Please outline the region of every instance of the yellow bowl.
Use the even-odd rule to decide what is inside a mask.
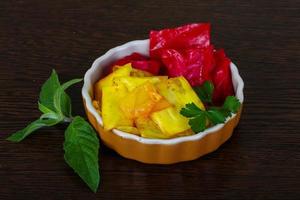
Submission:
[[[215,150],[227,140],[231,137],[234,129],[238,124],[242,110],[242,105],[238,112],[226,120],[225,124],[219,124],[194,135],[180,137],[169,139],[152,139],[144,138],[118,130],[106,131],[103,128],[103,124],[102,119],[92,104],[93,96],[93,86],[101,76],[104,68],[108,66],[116,60],[121,58],[134,52],[138,52],[144,55],[148,55],[149,47],[149,40],[136,40],[114,48],[108,51],[107,53],[95,60],[92,66],[86,73],[84,77],[84,84],[82,90],[82,94],[86,113],[90,122],[100,135],[100,137],[104,144],[118,152],[121,156],[139,161],[144,163],[157,164],[168,164],[191,160],[197,159],[201,156],[211,152]],[[243,91],[244,85],[243,81],[239,74],[237,67],[232,62],[231,64],[232,80],[236,96],[242,104],[244,99]]]

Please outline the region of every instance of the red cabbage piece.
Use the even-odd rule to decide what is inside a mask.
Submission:
[[[122,66],[133,61],[143,61],[148,60],[148,58],[138,53],[135,52],[118,60],[113,64],[113,66],[118,65],[118,66]]]
[[[213,95],[213,100],[214,104],[219,105],[223,103],[227,96],[229,96],[234,95],[234,91],[233,89],[231,72],[230,65],[231,62],[229,58],[227,58],[223,49],[222,49],[215,51],[214,56],[214,58],[216,63],[215,68],[213,74],[213,82],[215,89]]]
[[[223,103],[223,102],[228,95],[234,95],[233,91],[230,67],[230,61],[226,56],[223,49],[216,51],[210,42],[210,24],[206,23],[200,23],[196,24],[191,24],[169,29],[165,29],[158,31],[150,31],[150,58],[155,59],[163,63],[166,69],[167,73],[170,77],[183,76],[187,79],[192,86],[197,86],[202,84],[206,81],[212,81],[215,86],[215,91],[213,95],[213,99],[214,103],[219,104]]]
[[[150,31],[150,58],[160,57],[161,50],[166,49],[173,49],[180,50],[187,49],[193,47],[201,48],[206,47],[210,45],[210,23],[193,23],[195,24],[190,24],[175,28],[168,29],[164,29],[159,31]]]
[[[138,53],[135,52],[131,54],[116,61],[112,66],[119,65],[117,66],[122,66],[128,63],[131,63],[133,68],[134,68],[146,71],[151,73],[154,75],[158,75],[160,68],[161,63],[155,60],[149,60],[149,58]]]

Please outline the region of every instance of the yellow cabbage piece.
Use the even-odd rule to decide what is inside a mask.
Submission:
[[[121,99],[120,100],[120,106],[121,110],[125,113],[126,117],[130,119],[135,119],[139,117],[148,117],[153,108],[156,104],[158,102],[162,99],[162,96],[158,94],[154,86],[154,85],[149,82],[146,82],[146,83],[137,87],[127,94],[125,98]]]
[[[104,86],[102,89],[102,116],[104,127],[105,130],[109,130],[113,128],[115,128],[119,126],[133,126],[133,120],[127,118],[120,108],[120,104],[121,100],[125,98],[128,92],[125,86],[121,84],[114,84],[116,85],[108,86]]]
[[[127,64],[123,66],[118,68],[113,72],[102,79],[101,79],[96,83],[94,87],[95,97],[96,100],[100,100],[101,98],[102,91],[103,87],[108,86],[112,86],[113,84],[113,79],[117,77],[124,76],[129,76],[132,70],[132,68],[131,64]]]
[[[178,112],[179,112],[181,108],[185,107],[185,105],[192,102],[196,104],[200,109],[205,110],[205,108],[203,104],[186,79],[182,76],[174,78],[172,78],[161,81],[155,85],[157,88],[159,93],[164,97],[172,104],[177,108]]]
[[[170,104],[163,96],[154,106],[152,109],[152,112],[154,112],[162,110],[168,107],[172,106],[172,104]]]
[[[149,72],[143,70],[132,68],[131,73],[130,71],[130,76],[137,77],[149,77],[154,75]],[[113,72],[119,69],[120,68],[124,66],[121,66],[115,65],[112,70]],[[125,64],[127,65],[131,65],[131,63],[127,63],[129,64]]]
[[[132,69],[132,70],[130,74],[130,76],[137,77],[150,77],[154,75],[149,72],[133,68]]]
[[[114,81],[119,82],[125,85],[129,91],[131,91],[135,89],[137,87],[146,83],[147,82],[153,83],[154,84],[159,82],[163,80],[167,80],[168,77],[166,76],[162,76],[144,77],[136,77],[125,76],[121,77],[117,77],[113,79]]]
[[[149,118],[137,118],[135,121],[135,123],[142,137],[149,138],[154,138],[165,139],[169,138],[168,135],[164,134],[154,122]]]
[[[140,133],[138,129],[138,128],[131,126],[119,126],[117,127],[116,128],[116,129],[129,133],[135,134],[136,135],[140,135]]]
[[[185,117],[181,115],[175,107],[169,107],[158,112],[154,112],[151,114],[151,118],[164,134],[166,134],[168,137],[172,137],[181,132],[183,132],[189,129],[190,129],[190,127],[188,123],[188,118]]]
[[[99,101],[95,100],[94,101],[93,99],[92,104],[98,113],[99,114],[101,115],[101,108],[99,104]]]

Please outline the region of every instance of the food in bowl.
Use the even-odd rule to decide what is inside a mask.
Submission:
[[[103,121],[103,127],[106,132],[115,129],[146,138],[159,139],[167,139],[195,134],[217,124],[224,123],[228,117],[239,110],[240,103],[234,96],[230,65],[231,61],[225,54],[224,50],[217,50],[210,44],[210,25],[205,23],[191,24],[171,29],[166,29],[150,32],[150,38],[149,57],[136,52],[130,54],[115,61],[109,66],[107,74],[99,79],[94,86],[94,97],[93,104]]]
[[[146,60],[151,57],[150,52],[150,39],[144,40],[135,40],[113,48],[95,60],[89,70],[85,73],[84,82],[82,89],[82,96],[87,116],[90,122],[97,131],[103,143],[110,148],[114,150],[122,156],[131,159],[150,164],[169,164],[197,159],[198,158],[217,149],[226,141],[230,138],[240,119],[243,105],[244,97],[243,93],[244,83],[235,64],[230,62],[230,70],[235,97],[238,99],[241,105],[236,114],[227,117],[225,122],[210,127],[196,134],[165,139],[153,138],[145,138],[140,136],[116,129],[108,130],[104,130],[103,120],[100,112],[96,109],[99,103],[95,102],[93,107],[93,99],[95,99],[95,92],[94,87],[98,81],[112,71],[112,66],[115,62],[136,52],[147,58]],[[210,84],[204,84],[203,87],[208,89]],[[120,64],[125,65],[127,61]],[[209,95],[204,95],[204,97],[209,97]],[[204,91],[210,91],[206,89]]]

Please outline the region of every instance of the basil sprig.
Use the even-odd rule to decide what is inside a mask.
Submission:
[[[60,123],[70,123],[65,133],[64,149],[65,153],[64,157],[66,162],[83,180],[90,188],[94,192],[96,192],[98,187],[100,178],[99,171],[98,155],[99,149],[99,141],[97,135],[92,127],[82,117],[78,116],[72,117],[72,111],[71,100],[69,96],[65,91],[69,87],[83,80],[81,79],[73,79],[61,85],[59,81],[57,73],[53,70],[51,75],[47,81],[43,85],[39,97],[38,107],[42,114],[41,114],[40,118],[32,122],[23,129],[18,131],[7,138],[7,140],[14,142],[20,142],[37,130],[44,127],[50,127]]]

